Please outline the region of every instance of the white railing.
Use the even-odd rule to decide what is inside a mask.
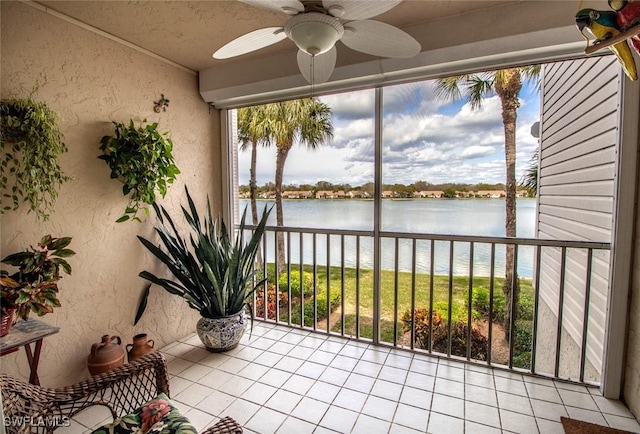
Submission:
[[[329,334],[335,334],[373,343],[530,373],[581,382],[599,383],[599,376],[588,373],[599,371],[599,366],[593,366],[587,351],[591,326],[592,267],[595,252],[609,252],[610,245],[606,243],[515,238],[404,233],[363,231],[268,227],[263,240],[258,274],[268,280],[254,295],[254,306],[257,319],[290,325]],[[551,253],[561,258],[559,271],[555,269],[557,302],[548,304],[540,295],[540,277],[546,266],[542,258]],[[575,292],[577,269],[581,270],[581,306],[565,301],[565,277],[570,270],[573,277],[571,284]],[[519,287],[519,297],[509,297],[502,293],[508,266],[518,271],[511,274],[511,287]],[[567,334],[566,309],[572,309],[571,318],[581,318],[579,333]],[[544,303],[544,311],[551,310],[555,318],[551,328],[546,318],[541,331],[541,307]],[[585,264],[565,260],[573,252],[580,252]],[[561,365],[579,363],[577,372],[565,373]],[[277,252],[277,236],[284,237],[284,252]],[[513,249],[513,263],[506,264],[507,248]]]

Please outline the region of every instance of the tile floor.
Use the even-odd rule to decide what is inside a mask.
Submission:
[[[640,425],[622,403],[602,398],[597,389],[532,377],[394,350],[265,323],[255,323],[251,338],[246,334],[238,348],[219,355],[206,351],[195,334],[160,349],[168,359],[172,398],[200,431],[214,423],[222,416],[230,415],[240,422],[247,434],[292,433],[435,433],[523,433],[562,434],[561,415],[640,433]],[[65,433],[84,432],[105,422],[107,413],[97,407],[78,415]]]

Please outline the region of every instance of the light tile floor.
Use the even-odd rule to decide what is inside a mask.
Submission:
[[[225,353],[211,353],[205,350],[198,337],[194,334],[161,349],[168,361],[172,399],[200,430],[214,424],[221,416],[230,415],[241,423],[248,434],[290,433],[294,434],[317,433],[470,433],[540,433],[545,434],[564,433],[559,418],[565,416],[639,433],[640,425],[621,402],[604,399],[597,389],[516,374],[505,371],[413,354],[405,351],[383,348],[342,338],[262,323],[256,323],[250,338],[247,333],[237,348]],[[64,430],[68,433],[84,432],[105,422],[107,415],[102,409],[90,409],[75,418],[75,424]]]

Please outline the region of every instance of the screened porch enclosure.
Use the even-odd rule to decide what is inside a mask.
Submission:
[[[605,328],[610,278],[612,227],[615,205],[617,126],[620,72],[614,58],[606,57],[544,64],[540,83],[539,193],[536,201],[534,230],[512,237],[483,233],[477,221],[460,221],[461,233],[453,234],[411,229],[411,219],[428,219],[437,230],[437,215],[391,213],[388,199],[401,197],[383,189],[398,179],[393,157],[403,148],[393,134],[399,134],[384,117],[404,114],[403,105],[426,106],[422,98],[433,97],[428,87],[413,84],[354,92],[372,106],[361,111],[361,123],[370,130],[366,138],[376,145],[370,148],[368,175],[363,180],[376,187],[373,198],[358,206],[368,208],[370,218],[344,213],[344,218],[321,223],[320,227],[306,227],[304,215],[292,217],[293,225],[269,226],[263,241],[258,276],[267,280],[253,295],[257,319],[352,338],[374,344],[576,382],[599,385],[602,379]],[[517,299],[504,292],[505,275],[512,276],[511,287],[519,288]],[[420,108],[418,116],[411,114],[417,126],[429,123],[421,118],[430,109]],[[337,98],[354,99],[353,94],[327,96],[324,101],[338,105]],[[352,199],[328,198],[326,194],[315,200],[328,204]],[[514,249],[514,262],[507,263],[507,248]],[[284,250],[279,253],[277,239],[281,239]]]

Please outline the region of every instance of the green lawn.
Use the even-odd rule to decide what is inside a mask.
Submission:
[[[381,335],[383,341],[393,342],[394,323],[400,319],[404,313],[411,310],[412,300],[416,309],[429,307],[431,276],[427,274],[416,274],[414,283],[410,272],[398,272],[397,276],[393,271],[383,270],[381,274]],[[359,273],[359,304],[356,291],[356,268],[342,268],[336,266],[330,268],[329,286],[333,296],[344,293],[344,301],[345,335],[355,335],[356,306],[360,306],[360,337],[372,337],[373,297],[373,270],[363,268]],[[448,275],[434,275],[433,280],[433,308],[443,316],[448,319],[449,305],[448,301],[450,289],[452,297],[451,312],[453,321],[467,322],[468,307],[469,279],[464,276],[454,276],[450,284]],[[490,279],[486,277],[475,277],[472,284],[472,293],[476,302],[473,304],[472,315],[475,320],[488,313],[488,306]],[[520,279],[521,293],[521,319],[531,319],[533,293],[532,282],[528,279]],[[502,291],[503,278],[495,278],[493,312],[499,319],[503,313],[504,298]],[[327,292],[327,267],[317,267],[317,292]],[[339,318],[331,323],[333,331],[339,332],[342,326]],[[397,339],[400,339],[402,332],[402,322],[397,323]],[[312,274],[313,270],[311,266],[305,266],[304,271]],[[292,266],[292,270],[298,270],[299,266]],[[292,302],[296,304],[296,299],[292,297]]]

